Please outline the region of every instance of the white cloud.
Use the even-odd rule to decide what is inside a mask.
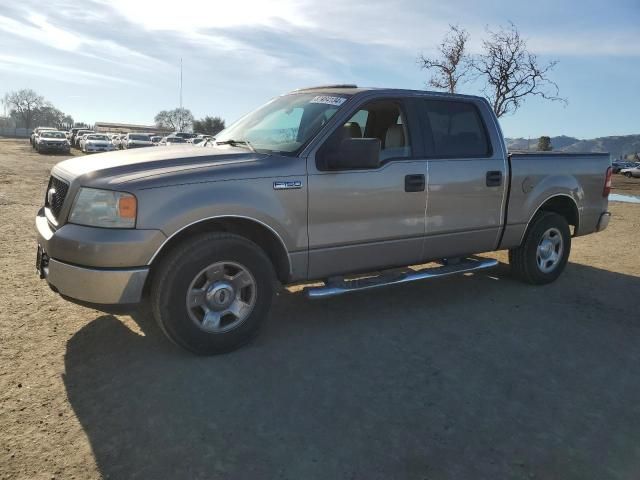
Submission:
[[[540,54],[561,55],[586,56],[600,55],[607,56],[640,56],[640,35],[636,32],[625,32],[596,30],[587,32],[576,32],[569,34],[559,34],[555,32],[544,35],[535,35],[528,40],[528,47],[533,51]]]
[[[114,8],[131,22],[138,24],[149,30],[170,30],[191,32],[195,29],[220,28],[230,28],[244,26],[274,26],[281,22],[304,26],[312,26],[314,22],[305,15],[303,2],[292,0],[270,0],[266,1],[246,0],[222,1],[200,0],[183,0],[178,3],[166,1],[160,1],[100,0],[100,3]]]
[[[77,50],[81,43],[81,39],[77,36],[71,33],[55,27],[47,23],[45,17],[41,15],[32,14],[29,19],[31,23],[20,22],[11,18],[0,15],[0,29],[8,33],[24,38],[34,40],[42,44],[50,46],[54,48],[70,52]]]
[[[106,82],[124,84],[134,86],[143,86],[139,82],[124,78],[111,75],[93,72],[72,67],[68,67],[49,63],[42,59],[30,59],[7,55],[0,55],[0,69],[15,73],[20,72],[32,75],[43,76],[47,78],[52,78],[74,84],[87,84],[100,85]]]
[[[157,66],[164,63],[152,57],[148,56],[119,44],[112,39],[104,38],[95,38],[80,34],[61,28],[50,23],[44,15],[40,13],[28,12],[25,23],[0,15],[0,30],[32,41],[48,47],[88,57],[106,59],[110,55],[118,59],[118,63],[125,67],[131,65],[138,69],[142,68],[141,62]]]

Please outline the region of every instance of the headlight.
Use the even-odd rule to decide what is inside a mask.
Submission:
[[[134,228],[136,223],[137,203],[136,197],[129,193],[82,187],[78,193],[74,202],[69,219],[71,223],[83,225],[110,228]]]

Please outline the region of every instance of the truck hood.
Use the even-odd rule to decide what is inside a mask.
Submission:
[[[80,177],[90,180],[101,180],[110,184],[119,183],[125,183],[153,176],[164,176],[190,170],[221,167],[227,165],[250,164],[268,156],[264,154],[254,153],[243,148],[227,146],[210,148],[196,147],[187,147],[183,145],[175,147],[151,148],[117,151],[93,155],[90,160],[86,157],[77,157],[60,162],[53,169],[51,173],[72,182]]]

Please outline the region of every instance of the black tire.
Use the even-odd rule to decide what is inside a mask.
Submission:
[[[630,178],[632,178],[632,173],[630,172],[626,172],[624,173],[625,177]]]
[[[566,219],[560,215],[550,212],[539,212],[534,218],[528,228],[522,244],[517,248],[509,250],[509,261],[513,276],[526,283],[538,285],[545,284],[555,281],[560,275],[567,264],[571,248],[571,233]],[[562,237],[562,249],[559,260],[550,272],[543,272],[537,261],[538,247],[543,237],[550,229],[556,229]]]
[[[246,344],[256,336],[271,307],[276,279],[272,263],[261,248],[254,243],[238,235],[225,233],[206,233],[189,239],[173,249],[162,261],[154,273],[150,298],[153,314],[160,327],[168,338],[183,348],[200,355],[212,355],[232,351]],[[253,275],[256,287],[256,294],[254,306],[246,318],[238,325],[229,331],[212,333],[204,330],[193,321],[186,306],[187,292],[192,281],[203,269],[217,262],[234,262],[240,264]]]

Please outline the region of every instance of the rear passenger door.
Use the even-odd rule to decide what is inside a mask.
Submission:
[[[484,104],[473,100],[419,99],[422,124],[428,161],[427,210],[425,249],[425,260],[494,250],[498,244],[503,218],[503,209],[507,182],[506,157],[503,144],[493,117]]]

